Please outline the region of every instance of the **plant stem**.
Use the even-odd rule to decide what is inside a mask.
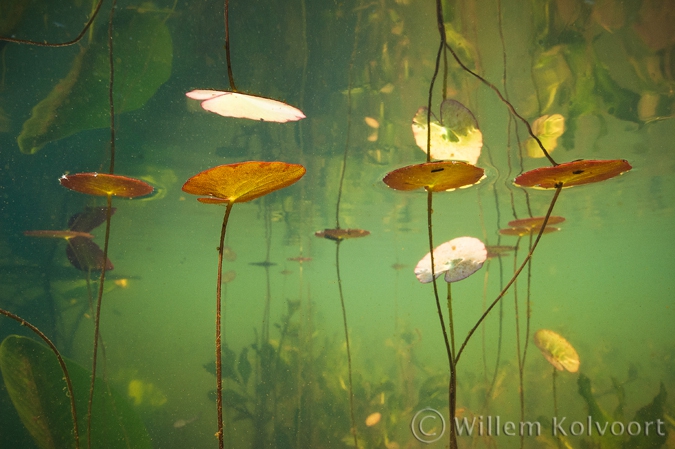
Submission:
[[[221,315],[222,307],[221,303],[222,283],[222,268],[223,262],[224,242],[228,220],[234,202],[228,202],[226,208],[221,231],[218,253],[217,291],[216,314],[216,333],[215,337],[216,355],[216,393],[218,429],[217,434],[219,442],[219,449],[224,449],[223,418],[222,376],[222,336]]]
[[[442,329],[450,373],[450,382],[448,392],[449,408],[453,402],[453,398],[456,393],[452,385],[452,379],[455,367],[455,361],[449,338],[447,332],[440,302],[435,271],[434,250],[432,226],[432,215],[433,211],[432,194],[432,190],[427,190],[427,218],[428,234],[430,253],[430,261],[433,287],[435,300],[440,324]],[[449,433],[450,449],[456,449],[456,439],[454,433],[454,416],[450,416],[450,426],[451,430]]]
[[[520,273],[530,260],[540,240],[553,209],[561,191],[563,184],[559,183],[556,187],[554,196],[550,204],[541,228],[533,245],[525,259],[514,275],[497,297],[488,308],[481,316],[474,326],[469,332],[458,352],[456,356],[455,363],[458,361],[462,353],[468,342],[477,329],[490,312],[503,297],[511,286],[515,281]]]
[[[88,448],[91,448],[91,426],[93,401],[95,386],[97,363],[98,342],[100,333],[100,320],[102,300],[108,257],[109,240],[111,224],[112,198],[111,193],[107,197],[106,222],[106,227],[101,271],[101,275],[99,281],[97,301],[95,313],[95,322],[93,352],[92,370],[87,415],[87,422]]]
[[[74,392],[70,376],[64,360],[56,347],[48,337],[35,326],[16,315],[3,309],[0,309],[0,314],[4,315],[16,321],[23,326],[27,327],[42,339],[56,356],[59,364],[64,375],[68,392],[68,396],[70,401],[71,413],[73,420],[73,431],[75,442],[75,449],[79,449],[79,434],[75,400]]]
[[[231,91],[237,92],[237,90],[234,81],[230,52],[229,22],[229,0],[225,0],[224,7],[224,14],[225,36],[225,46],[228,77]]]
[[[457,367],[455,357],[455,337],[452,306],[451,283],[447,282],[447,294],[448,320],[451,343],[450,373],[449,390],[449,415],[450,437],[451,441],[450,446],[452,448],[457,446],[456,437],[455,433],[456,429],[455,422],[457,391]]]
[[[78,35],[72,40],[61,43],[52,43],[41,41],[36,41],[0,36],[0,41],[4,41],[13,43],[31,45],[45,47],[63,47],[73,45],[80,41],[92,24],[98,13],[103,2],[103,0],[99,0],[92,14]]]
[[[346,311],[344,300],[340,273],[339,250],[341,240],[336,240],[336,269],[339,293],[341,305],[345,338],[347,356],[348,366],[349,396],[350,409],[351,431],[353,435],[355,448],[358,449],[358,441],[355,416],[354,407],[354,400],[352,374],[352,364],[350,347]]]

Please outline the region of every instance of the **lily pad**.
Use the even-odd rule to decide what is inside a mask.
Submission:
[[[565,338],[553,331],[545,329],[540,329],[534,335],[534,342],[548,362],[560,371],[566,370],[573,373],[578,371],[580,363],[578,354],[574,348]]]
[[[104,128],[110,125],[108,92],[109,86],[109,60],[107,40],[107,27],[100,27],[92,44],[83,47],[75,58],[69,72],[52,90],[45,98],[32,109],[31,117],[24,123],[22,131],[17,140],[22,153],[34,154],[48,143],[89,129]],[[114,49],[115,63],[115,74],[114,97],[116,114],[141,108],[170,77],[172,61],[172,41],[163,16],[158,14],[143,14],[130,10],[121,10],[115,17]]]
[[[191,194],[208,196],[204,198],[197,198],[200,202],[209,204],[247,202],[297,182],[307,172],[302,165],[279,162],[266,162],[250,161],[246,162],[217,166],[203,171],[187,180],[183,186],[182,190]]]
[[[423,188],[433,192],[452,190],[471,186],[479,182],[484,177],[484,170],[471,164],[459,161],[439,161],[412,165],[403,167],[390,172],[383,178],[383,182],[393,189],[407,191]]]
[[[466,278],[481,268],[487,257],[487,251],[485,245],[478,239],[471,237],[460,237],[451,240],[440,245],[434,249],[434,272],[436,279],[445,273],[445,282],[455,282]],[[431,254],[427,253],[419,262],[414,271],[417,278],[421,283],[428,283],[432,282],[431,261]]]
[[[431,122],[427,123],[428,108],[424,107],[420,108],[413,119],[412,129],[417,146],[426,153],[427,149],[427,137],[430,132],[431,137],[430,150],[432,159],[441,160],[461,160],[473,165],[477,163],[483,144],[482,133],[478,128],[477,121],[471,112],[458,101],[447,99],[441,105],[441,122],[431,113]]]
[[[558,184],[562,184],[563,188],[603,181],[620,175],[632,169],[632,167],[626,160],[620,159],[615,160],[579,160],[552,166],[536,169],[523,173],[514,180],[515,185],[523,187],[531,187],[539,189],[555,189]]]
[[[304,113],[298,109],[285,103],[268,98],[228,91],[204,90],[194,90],[185,94],[192,99],[201,101],[201,105],[204,110],[215,113],[221,116],[282,123],[301,120],[305,117]]]

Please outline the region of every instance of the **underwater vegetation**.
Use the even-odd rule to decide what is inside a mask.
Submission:
[[[675,203],[675,127],[675,25],[671,1],[555,0],[527,3],[508,0],[402,0],[321,2],[265,0],[160,1],[104,0],[59,2],[6,0],[0,4],[0,329],[0,448],[410,448],[588,448],[637,449],[675,447],[673,318]],[[207,204],[222,207],[223,220],[216,223]]]

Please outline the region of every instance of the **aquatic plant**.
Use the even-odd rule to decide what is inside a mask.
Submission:
[[[217,435],[220,449],[224,448],[223,421],[222,365],[221,295],[222,283],[222,269],[224,250],[224,243],[229,216],[235,203],[247,202],[293,184],[299,180],[305,173],[305,169],[302,165],[279,162],[261,162],[251,161],[241,163],[217,166],[198,173],[186,181],[181,189],[187,193],[203,196],[198,201],[207,204],[218,204],[226,206],[220,237],[218,249],[218,266],[216,286],[216,334],[215,338],[216,360],[216,369]]]

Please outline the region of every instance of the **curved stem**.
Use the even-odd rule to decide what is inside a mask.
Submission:
[[[336,269],[339,293],[341,305],[345,338],[347,356],[348,366],[349,396],[350,409],[351,429],[354,440],[354,447],[358,449],[358,441],[355,416],[354,407],[354,400],[352,374],[352,365],[348,329],[346,311],[343,294],[341,281],[339,256],[340,240],[336,240]]]
[[[219,441],[219,449],[224,449],[223,410],[222,383],[222,328],[221,324],[222,308],[221,302],[222,286],[222,268],[223,262],[224,242],[228,220],[234,202],[228,202],[226,208],[221,231],[218,252],[218,264],[216,296],[217,296],[216,307],[216,332],[215,336],[216,356],[216,383],[217,423],[218,430],[216,434]]]
[[[496,93],[500,100],[508,107],[512,114],[522,121],[525,125],[528,131],[528,133],[537,143],[550,163],[554,166],[558,165],[548,152],[538,137],[534,133],[528,121],[517,112],[514,107],[501,93],[498,88],[484,78],[467,67],[460,59],[450,45],[445,42],[446,46],[453,56],[455,60],[462,68],[462,69],[478,79]]]
[[[229,24],[229,0],[225,0],[224,9],[225,38],[225,46],[228,77],[231,91],[237,92],[236,86],[235,86],[232,68],[230,49]]]
[[[100,333],[100,319],[105,277],[107,266],[110,230],[111,226],[112,202],[112,195],[107,195],[106,226],[101,272],[99,280],[98,293],[95,314],[95,321],[92,368],[87,417],[87,423],[88,447],[91,448],[91,431],[93,402],[95,386],[97,364],[98,344]]]
[[[28,328],[42,339],[56,356],[59,364],[64,375],[65,380],[71,407],[71,413],[73,420],[73,431],[75,442],[75,449],[79,449],[79,434],[75,400],[74,392],[70,376],[64,360],[56,347],[46,335],[35,326],[16,315],[3,309],[0,309],[0,314],[1,314],[18,322],[19,324]]]
[[[80,41],[86,33],[92,24],[98,13],[104,0],[99,0],[91,16],[81,31],[73,40],[62,43],[51,43],[43,41],[37,41],[13,38],[0,36],[0,41],[4,41],[13,43],[31,45],[45,47],[64,47],[73,45]]]
[[[543,222],[542,226],[533,245],[525,259],[512,278],[493,302],[481,316],[474,326],[469,332],[458,352],[455,361],[457,363],[466,345],[479,326],[494,307],[503,297],[527,264],[531,258],[540,240],[552,211],[561,191],[563,184],[559,183],[556,187],[555,193]]]

